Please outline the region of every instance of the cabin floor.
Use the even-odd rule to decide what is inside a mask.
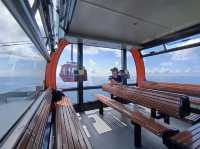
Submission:
[[[96,110],[88,111],[81,113],[82,114],[77,113],[82,124],[83,128],[91,143],[94,149],[134,149],[134,138],[133,127],[129,119],[128,119],[122,115],[118,112],[110,108],[104,108],[104,114],[103,116],[99,115],[99,113],[98,109]],[[143,128],[142,129],[142,145],[141,149],[166,149],[166,146],[162,144],[162,139],[156,136],[147,130]],[[191,126],[191,125],[183,122],[179,120],[172,118],[170,118],[170,125],[175,128],[178,128],[179,130],[183,130]],[[150,115],[150,111],[146,108],[132,104],[128,104],[127,106],[135,110],[140,110],[138,111],[142,112],[147,115]],[[163,121],[162,119],[158,121]]]

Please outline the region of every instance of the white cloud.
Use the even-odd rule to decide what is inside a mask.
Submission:
[[[116,57],[119,58],[121,58],[121,51],[117,50],[114,52]]]
[[[194,51],[190,49],[188,49],[184,50],[178,51],[171,53],[171,60],[174,61],[184,61],[192,59],[196,59],[197,57],[197,56],[194,52]]]
[[[120,69],[120,65],[119,61],[115,61],[114,63],[114,67],[116,67]]]
[[[171,62],[164,62],[159,65],[165,67],[168,66],[172,66],[174,64]]]
[[[45,61],[38,51],[35,47],[34,45],[26,44],[22,45],[12,46],[3,47],[0,47],[0,59],[1,61],[0,66],[1,70],[0,72],[0,76],[8,76],[12,77],[21,76],[29,76],[40,77],[44,77],[45,67]],[[29,38],[27,36],[13,17],[1,1],[0,2],[0,32],[1,32],[0,37],[0,42],[3,43],[8,42],[25,41],[30,42]]]
[[[197,39],[191,39],[187,41],[183,42],[179,44],[180,48],[182,46],[189,45],[200,42],[200,38],[195,38]]]
[[[84,54],[89,55],[97,55],[102,52],[114,52],[115,56],[118,58],[122,57],[121,56],[121,51],[117,49],[106,48],[100,47],[86,46],[84,46]]]
[[[0,42],[4,42],[23,41],[30,41],[26,34],[24,32],[7,9],[2,2],[1,0],[0,2],[0,13],[1,11],[0,20],[0,28],[1,32],[0,37]],[[0,47],[0,58],[7,57],[19,59],[30,60],[40,60],[44,59],[42,57],[37,50],[34,45],[30,45],[26,44],[25,45],[21,45],[5,47]]]
[[[174,52],[171,53],[172,57],[171,58],[172,61],[183,61],[193,59],[193,60],[197,58],[198,58],[196,51],[197,48],[189,48],[191,49],[187,49]],[[200,42],[200,38],[195,38],[197,39],[193,39],[180,43],[177,44],[176,47],[181,47],[187,45],[189,45]]]
[[[39,61],[44,60],[42,56],[39,55],[39,54],[33,45],[21,45],[19,46],[15,46],[0,48],[0,57],[8,57],[8,56],[12,58],[21,59],[28,60]]]
[[[96,55],[100,53],[98,52],[100,52],[98,48],[90,46],[84,46],[84,54],[89,55]]]

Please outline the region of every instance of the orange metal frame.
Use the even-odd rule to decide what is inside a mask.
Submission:
[[[56,88],[56,72],[58,61],[64,49],[64,48],[70,43],[65,40],[60,40],[57,50],[51,55],[50,62],[49,61],[46,67],[45,80],[45,88],[57,89]],[[145,74],[145,68],[143,59],[139,50],[134,48],[132,50],[131,48],[131,53],[135,62],[137,77],[137,83],[139,88],[146,79]]]
[[[139,88],[146,79],[145,72],[145,68],[143,59],[139,50],[134,48],[132,50],[131,48],[131,53],[135,62],[137,77],[137,84]]]
[[[57,50],[53,53],[51,55],[50,61],[47,65],[46,67],[45,80],[45,88],[57,89],[56,88],[56,72],[58,61],[64,49],[69,43],[65,40],[60,40],[58,46]]]

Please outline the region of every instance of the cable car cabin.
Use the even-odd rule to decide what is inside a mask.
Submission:
[[[7,149],[130,149],[200,149],[200,16],[200,0],[186,0],[178,1],[156,0],[152,1],[138,0],[34,0],[21,1],[2,0],[0,4],[0,83],[0,149]]]
[[[75,80],[75,74],[74,73],[77,68],[77,64],[75,63],[71,63],[69,62],[61,66],[61,71],[59,75],[60,75],[61,79],[65,82],[74,82]]]

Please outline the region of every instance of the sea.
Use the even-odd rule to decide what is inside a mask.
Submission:
[[[200,76],[149,76],[148,75],[147,80],[151,81],[164,82],[168,82],[175,83],[173,82],[180,83],[185,83],[196,84],[200,84]],[[95,94],[97,94],[110,95],[100,89],[93,89],[91,90],[84,90],[84,102],[88,102],[96,100],[95,99]],[[101,77],[93,76],[95,77],[90,77],[87,79],[89,80],[84,82],[84,86],[88,86],[101,85],[107,81],[109,77],[105,76]],[[66,88],[77,87],[76,81],[75,83],[64,82],[61,80],[57,79],[57,86],[59,90]],[[77,103],[77,92],[75,91],[71,91],[69,92],[65,92],[66,95],[69,96],[72,102],[73,103]],[[136,81],[135,77],[130,77],[132,78],[128,79],[128,83],[132,84],[136,82]]]
[[[27,98],[12,97],[14,98],[8,100],[8,102],[0,102],[0,139],[4,135],[17,119],[33,101],[29,100],[27,100]],[[45,78],[23,77],[0,77],[0,100],[2,99],[1,97],[4,93],[13,92],[34,91],[36,86],[42,86],[43,84],[43,79]],[[185,83],[200,84],[200,76],[150,76],[146,79],[152,81],[168,82]],[[109,96],[109,94],[105,92],[104,92],[100,89],[94,89],[90,90],[84,90],[84,95],[83,99],[85,103],[86,102],[95,101],[95,95],[98,94],[102,94],[108,96]],[[99,77],[94,77],[88,76],[88,81],[84,81],[84,86],[88,86],[101,85],[107,81],[108,77],[107,76]],[[60,78],[57,78],[57,86],[59,90],[66,88],[77,87],[77,83],[75,82],[71,83],[67,82],[63,82]],[[70,92],[65,92],[66,95],[70,97],[70,98],[73,104],[77,103],[77,91],[68,91]],[[128,80],[128,83],[135,83],[135,79],[133,76],[132,78]]]

